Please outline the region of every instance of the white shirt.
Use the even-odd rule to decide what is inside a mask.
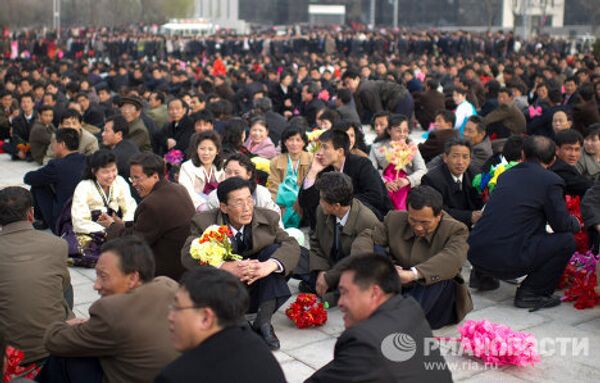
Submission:
[[[349,217],[350,211],[352,209],[348,209],[348,210],[344,216],[340,219],[341,218],[336,217],[336,223],[339,223],[342,227],[345,226]]]

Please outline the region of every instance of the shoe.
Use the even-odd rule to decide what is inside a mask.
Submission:
[[[275,333],[273,327],[270,323],[264,323],[257,328],[253,327],[256,332],[260,335],[267,345],[272,351],[280,350],[280,342]]]
[[[304,281],[300,281],[298,288],[301,293],[316,294],[316,290],[313,289],[309,284]]]
[[[45,222],[40,220],[35,220],[37,221],[34,221],[32,225],[33,225],[34,229],[39,230],[45,230],[49,229],[49,227]]]
[[[472,268],[469,279],[469,287],[474,288],[481,292],[484,291],[492,291],[498,289],[500,285],[499,280],[487,274],[482,273]]]
[[[552,294],[537,294],[527,290],[518,289],[514,301],[514,305],[519,308],[530,308],[529,312],[533,312],[543,308],[549,308],[554,307],[560,305],[561,301],[560,297],[556,295]]]

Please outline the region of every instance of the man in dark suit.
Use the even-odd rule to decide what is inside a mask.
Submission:
[[[351,121],[361,126],[360,118],[357,112],[352,93],[349,89],[343,88],[337,89],[336,105],[336,109],[341,116],[342,120],[346,120]]]
[[[447,142],[442,164],[432,169],[422,178],[421,183],[432,187],[442,194],[443,202],[443,209],[455,219],[463,223],[469,228],[476,223],[481,216],[481,209],[483,206],[483,201],[476,189],[472,186],[473,174],[470,168],[471,156],[471,146],[469,142],[465,140],[456,138]]]
[[[182,248],[189,233],[189,225],[195,210],[188,192],[183,186],[170,182],[164,178],[164,160],[156,154],[144,152],[133,156],[130,160],[130,178],[133,186],[142,199],[135,212],[134,221],[125,224],[115,215],[111,217],[104,213],[97,222],[107,227],[107,239],[130,234],[136,234],[145,239],[152,249],[154,254],[156,266],[156,275],[166,275],[173,279],[178,280],[184,271],[178,255]]]
[[[129,134],[129,125],[123,116],[119,115],[109,117],[106,121],[102,134],[102,143],[116,155],[118,172],[123,178],[127,180],[129,179],[130,169],[129,161],[131,157],[140,152],[138,147],[133,142],[126,138]]]
[[[317,82],[310,82],[302,85],[301,98],[302,102],[299,106],[300,113],[306,120],[308,123],[310,129],[316,126],[316,115],[319,110],[326,108],[326,104],[322,100],[317,97],[321,89]]]
[[[436,112],[445,109],[445,99],[444,94],[438,91],[439,85],[439,81],[432,79],[426,80],[425,91],[414,95],[415,103],[415,115],[423,130],[427,131],[435,119]]]
[[[578,131],[571,129],[566,129],[556,134],[555,141],[557,149],[556,152],[557,157],[555,161],[549,169],[561,177],[565,182],[565,194],[576,196],[583,197],[587,190],[592,186],[593,182],[581,174],[575,166],[578,162],[581,156],[581,151],[583,144],[583,137]]]
[[[0,327],[11,345],[25,352],[24,365],[42,360],[48,356],[48,351],[44,348],[43,338],[47,327],[55,321],[63,321],[73,316],[69,305],[73,305],[73,295],[69,272],[66,266],[68,250],[66,241],[48,233],[34,230],[32,225],[34,213],[32,195],[23,187],[6,187],[0,191],[0,248],[3,252],[0,256],[0,301],[2,305],[0,312]]]
[[[82,117],[84,123],[91,125],[98,129],[103,127],[105,118],[103,110],[97,106],[91,104],[88,93],[82,92],[76,95],[76,99],[77,103],[81,106],[83,116]]]
[[[343,172],[351,178],[355,197],[361,201],[364,205],[373,211],[377,218],[381,220],[389,210],[393,208],[380,175],[374,167],[369,159],[349,154],[349,139],[345,131],[327,130],[318,138],[321,146],[315,156],[299,193],[298,200],[303,209],[303,213],[310,223],[310,227],[314,229],[316,222],[316,210],[319,203],[319,191],[313,185],[321,173],[332,171]]]
[[[62,128],[57,131],[55,141],[51,144],[54,152],[58,158],[52,160],[45,166],[25,174],[24,183],[31,186],[35,209],[39,213],[36,217],[39,221],[33,224],[38,229],[45,229],[49,228],[56,233],[56,222],[60,213],[67,201],[71,198],[76,187],[80,181],[86,164],[86,157],[78,152],[80,136],[75,129]]]
[[[35,106],[34,96],[30,93],[24,93],[20,98],[21,113],[11,121],[11,128],[12,128],[9,142],[4,145],[4,150],[11,154],[11,159],[26,159],[26,153],[18,149],[17,145],[22,144],[26,144],[29,142],[29,138],[32,126],[38,117],[34,108]]]
[[[517,291],[514,302],[515,306],[535,310],[560,304],[560,297],[553,295],[563,271],[575,249],[574,232],[578,232],[580,228],[578,221],[568,213],[563,195],[565,182],[558,176],[547,169],[555,158],[555,144],[547,137],[533,136],[526,139],[523,146],[524,162],[512,168],[502,175],[483,212],[482,216],[473,229],[469,238],[469,260],[480,273],[479,280],[483,281],[490,278],[511,279],[527,275]],[[547,233],[546,228],[548,222],[554,233]]]
[[[249,294],[242,284],[230,273],[210,267],[203,267],[183,274],[181,286],[177,292],[168,317],[173,341],[175,348],[184,354],[165,367],[156,379],[155,383],[203,382],[210,383],[233,382],[246,383],[285,383],[285,378],[283,372],[277,361],[261,339],[247,326],[242,326],[249,303]]]
[[[486,132],[486,127],[481,117],[479,116],[470,116],[464,128],[463,134],[464,138],[470,141],[472,149],[471,152],[471,162],[470,166],[474,174],[480,173],[483,165],[493,154],[492,144]]]
[[[321,175],[314,185],[320,191],[320,202],[316,214],[316,226],[310,238],[310,250],[308,270],[301,284],[307,290],[324,296],[327,291],[335,288],[331,271],[339,261],[350,255],[351,247],[354,240],[363,230],[373,227],[378,221],[374,213],[354,197],[352,181],[346,174],[337,172],[328,172]]]
[[[254,330],[261,335],[269,347],[274,350],[279,349],[280,345],[271,325],[272,314],[291,296],[285,277],[291,274],[296,267],[300,256],[300,248],[296,240],[290,237],[279,225],[279,215],[271,210],[254,207],[254,202],[248,181],[235,176],[220,183],[217,192],[220,203],[219,209],[198,213],[192,218],[191,233],[181,251],[181,261],[188,270],[201,267],[200,263],[192,258],[190,252],[192,241],[200,236],[211,225],[228,225],[233,234],[232,242],[233,252],[243,257],[243,261],[224,262],[220,268],[233,274],[241,281],[248,285],[251,299],[249,312],[258,312],[253,325]]]
[[[421,154],[426,163],[429,162],[437,156],[444,152],[446,142],[452,138],[458,137],[458,131],[453,128],[456,120],[456,116],[453,112],[445,110],[436,111],[434,122],[436,129],[430,132],[425,142],[419,144],[418,147]]]
[[[431,329],[418,303],[411,297],[403,297],[401,293],[401,282],[395,267],[389,259],[380,255],[365,254],[350,257],[340,263],[338,268],[341,273],[339,285],[340,294],[339,306],[344,315],[344,325],[346,329],[337,340],[334,352],[334,359],[307,379],[305,383],[339,383],[352,381],[388,383],[397,382],[417,382],[438,383],[451,382],[452,378],[445,362],[438,349],[432,350],[427,347],[429,339],[433,337]],[[397,342],[410,344],[406,351],[398,348]],[[425,368],[429,364],[440,367],[431,369]]]
[[[37,379],[41,382],[78,382],[99,383],[122,382],[143,383],[152,381],[163,367],[177,357],[177,352],[170,342],[167,320],[168,306],[172,303],[178,286],[176,282],[166,277],[154,278],[155,266],[151,249],[141,238],[129,236],[107,242],[103,245],[101,254],[96,265],[97,278],[94,287],[102,297],[89,307],[89,319],[76,318],[52,323],[47,329],[44,340],[46,348],[51,355]]]
[[[596,181],[594,185],[587,191],[581,202],[581,210],[585,225],[588,230],[590,237],[590,244],[595,255],[598,253],[600,242],[600,181]]]
[[[175,98],[168,102],[168,112],[171,122],[162,129],[162,133],[164,136],[161,143],[162,149],[165,153],[174,149],[179,150],[186,154],[188,150],[191,136],[194,134],[194,124],[188,113],[189,107],[182,98]]]

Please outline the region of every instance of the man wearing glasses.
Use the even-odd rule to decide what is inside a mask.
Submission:
[[[145,239],[150,246],[154,254],[156,266],[156,275],[165,275],[177,281],[185,271],[179,258],[179,254],[189,232],[189,225],[195,209],[187,191],[183,186],[170,182],[164,178],[165,170],[164,160],[158,155],[146,152],[142,152],[132,157],[130,161],[130,181],[132,185],[142,199],[135,212],[133,222],[123,223],[116,215],[110,216],[103,214],[97,221],[106,228],[107,238],[110,239],[124,235],[135,234]]]
[[[464,224],[451,218],[447,213],[442,211],[443,201],[439,192],[429,186],[422,185],[410,191],[407,202],[408,211],[394,211],[387,214],[383,223],[379,223],[372,229],[365,230],[354,240],[351,255],[384,251],[385,248],[395,264],[402,286],[402,294],[413,297],[421,306],[432,329],[437,329],[449,324],[460,322],[468,312],[472,310],[472,300],[460,272],[467,258],[467,240],[469,232]]]
[[[211,383],[231,382],[244,383],[284,383],[285,379],[283,372],[277,361],[261,339],[247,326],[242,325],[250,300],[247,290],[237,277],[230,273],[210,267],[204,267],[184,273],[180,287],[170,308],[168,319],[172,342],[176,349],[182,352],[182,356],[164,368],[154,383],[198,382]]]
[[[272,350],[279,349],[280,345],[271,325],[272,314],[291,296],[285,277],[290,275],[298,263],[300,252],[299,244],[279,226],[279,215],[271,210],[255,207],[248,181],[238,177],[231,177],[219,184],[217,193],[220,204],[218,209],[196,213],[192,219],[191,232],[181,252],[181,261],[185,268],[194,269],[202,266],[190,256],[191,242],[202,235],[205,229],[212,225],[228,225],[233,234],[232,243],[234,253],[241,255],[243,260],[223,263],[219,268],[231,273],[248,286],[250,297],[249,313],[257,313],[252,327],[265,341]]]
[[[98,383],[122,382],[143,383],[152,381],[163,367],[179,356],[169,340],[168,307],[174,298],[179,284],[167,277],[154,277],[155,265],[151,249],[143,240],[134,236],[127,236],[107,242],[103,245],[101,255],[96,265],[96,280],[93,287],[102,297],[89,307],[89,319],[76,318],[51,324],[46,331],[44,342],[50,355],[37,378],[38,382],[75,382]]]

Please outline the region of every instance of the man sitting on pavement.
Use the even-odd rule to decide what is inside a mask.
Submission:
[[[271,325],[271,316],[291,295],[285,276],[291,274],[296,267],[300,256],[300,248],[296,240],[289,236],[279,225],[279,215],[271,210],[254,207],[254,202],[248,181],[233,176],[220,183],[217,190],[220,207],[209,211],[196,213],[192,219],[191,232],[181,252],[181,263],[188,269],[202,267],[199,262],[193,259],[190,254],[191,242],[200,236],[211,225],[228,225],[234,235],[232,242],[234,253],[242,256],[244,260],[224,262],[220,268],[233,274],[241,281],[248,285],[251,299],[249,312],[258,314],[252,326],[263,338],[269,347],[274,350],[279,349],[280,345]]]
[[[184,273],[181,281],[181,285],[170,308],[169,325],[174,346],[184,354],[165,367],[154,383],[204,382],[209,383],[233,382],[242,383],[285,383],[285,378],[280,365],[261,339],[244,323],[244,317],[249,305],[249,295],[243,284],[230,273],[210,267],[205,267]]]
[[[460,273],[467,257],[467,246],[468,229],[464,224],[451,218],[447,213],[442,211],[443,201],[441,194],[430,186],[422,185],[410,191],[407,202],[408,211],[395,211],[388,213],[383,222],[376,225],[374,229],[366,230],[356,238],[352,247],[352,255],[371,252],[385,252],[386,247],[389,255],[394,261],[402,286],[402,293],[412,297],[420,304],[431,327],[437,329],[449,324],[460,322],[473,307],[469,291]]]
[[[169,305],[173,300],[179,284],[167,277],[154,277],[155,266],[152,251],[144,241],[134,236],[129,236],[106,242],[102,248],[102,253],[96,265],[96,279],[94,287],[102,297],[89,308],[90,319],[72,319],[65,322],[55,322],[46,330],[45,345],[51,356],[38,377],[39,382],[66,382],[107,383],[116,382],[145,383],[153,380],[162,368],[178,356],[170,342],[167,320]]]
[[[347,258],[339,264],[338,268],[341,273],[339,285],[340,294],[339,307],[343,314],[344,325],[346,329],[337,340],[334,352],[334,359],[307,379],[304,383],[371,382],[385,383],[400,382],[452,382],[452,376],[438,349],[433,350],[425,349],[433,335],[421,308],[412,297],[405,297],[401,294],[402,284],[395,265],[388,258],[381,255],[364,254]],[[399,348],[397,342],[414,344],[414,354]],[[427,365],[437,366],[434,368],[426,368]]]

